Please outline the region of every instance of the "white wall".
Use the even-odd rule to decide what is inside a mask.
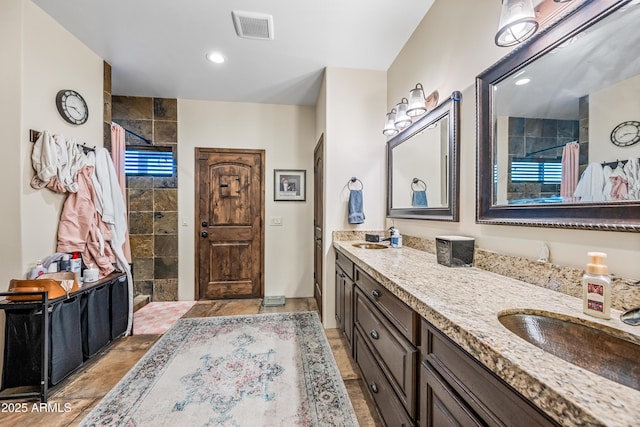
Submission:
[[[381,229],[384,225],[386,192],[386,147],[382,129],[384,123],[386,96],[386,73],[381,71],[327,68],[325,72],[324,93],[324,100],[326,104],[324,194],[324,256],[323,319],[325,327],[335,327],[335,256],[331,244],[333,230]],[[356,177],[363,182],[363,205],[366,223],[358,225],[349,224],[347,218],[349,192],[346,185],[351,177]]]
[[[610,136],[613,129],[623,121],[637,121],[640,116],[640,101],[637,96],[640,91],[640,76],[636,76],[589,95],[589,156],[590,162],[597,161],[603,161],[608,162],[640,157],[640,143],[627,147],[619,147],[611,143]]]
[[[0,68],[0,91],[3,95],[3,99],[0,103],[0,127],[3,133],[3,149],[0,158],[0,168],[4,182],[0,190],[0,195],[4,202],[0,232],[3,242],[0,246],[0,291],[6,290],[10,279],[21,276],[23,272],[21,226],[22,219],[20,207],[23,183],[21,177],[21,148],[25,144],[24,135],[21,131],[21,121],[22,105],[21,94],[22,80],[21,73],[22,61],[21,38],[23,23],[22,0],[5,0],[0,3],[0,54],[3,62]]]
[[[313,157],[315,122],[315,108],[295,106],[201,101],[179,99],[178,104],[178,211],[180,224],[186,221],[187,225],[179,228],[179,285],[178,294],[180,300],[194,300],[195,285],[194,256],[195,251],[194,226],[197,222],[195,215],[195,164],[194,155],[196,147],[266,149],[265,176],[265,295],[284,295],[288,297],[308,297],[313,295]],[[305,202],[273,202],[273,169],[303,169],[307,171],[307,193]],[[269,226],[269,219],[274,216],[282,216],[282,226]],[[291,261],[286,268],[278,267],[277,260],[285,258]]]
[[[14,134],[6,140],[12,147],[2,161],[7,161],[6,176],[14,177],[20,195],[11,194],[7,200],[12,200],[3,213],[3,218],[12,218],[16,221],[2,221],[1,235],[16,237],[5,242],[20,242],[15,245],[7,245],[14,253],[10,255],[11,267],[2,269],[1,286],[5,287],[9,279],[23,276],[37,259],[42,259],[55,252],[58,221],[64,197],[47,190],[35,190],[30,187],[29,182],[33,174],[30,158],[33,144],[28,141],[29,129],[48,130],[90,145],[103,146],[103,60],[89,49],[38,7],[29,1],[6,0],[0,8],[3,19],[1,31],[5,31],[4,18],[7,11],[7,30],[12,33],[0,41],[10,47],[9,51],[18,62],[9,61],[8,80],[2,79],[9,88],[8,92],[13,97],[19,94],[12,107],[19,107],[10,114],[18,115],[8,128],[9,135]],[[68,125],[58,114],[55,104],[55,98],[59,89],[70,89],[80,92],[87,102],[90,114],[87,123],[81,126]]]
[[[435,3],[388,71],[388,108],[405,96],[416,82],[422,82],[427,93],[437,89],[442,99],[456,89],[463,91],[461,124],[460,223],[454,223],[408,220],[394,221],[403,233],[432,238],[440,234],[461,234],[475,237],[478,247],[537,260],[542,242],[548,243],[553,262],[583,269],[588,259],[585,253],[590,250],[601,250],[609,254],[607,261],[613,274],[634,278],[640,277],[640,267],[636,261],[640,247],[640,240],[637,234],[610,232],[524,227],[481,225],[475,223],[476,183],[476,136],[475,77],[503,56],[509,53],[509,49],[499,48],[493,44],[500,11],[500,2],[480,2],[476,0],[435,1]]]

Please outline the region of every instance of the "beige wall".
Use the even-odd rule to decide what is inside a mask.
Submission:
[[[195,204],[194,151],[196,147],[266,149],[265,189],[265,295],[284,295],[288,297],[308,297],[313,295],[313,217],[313,151],[315,139],[315,112],[313,107],[182,100],[178,100],[178,181],[180,185],[178,194],[179,236],[179,284],[178,295],[180,300],[192,300],[194,296],[195,273],[194,268],[194,240]],[[305,202],[273,202],[273,169],[303,169],[307,171],[307,193]],[[272,216],[282,216],[282,226],[269,226]],[[289,260],[284,267],[278,266],[281,259]]]
[[[3,131],[7,136],[8,156],[2,156],[4,176],[10,180],[12,194],[2,200],[12,200],[5,207],[0,233],[6,241],[19,242],[8,246],[12,253],[1,259],[11,265],[1,271],[0,286],[6,287],[9,279],[24,276],[37,259],[43,259],[55,251],[58,220],[64,196],[55,194],[48,190],[34,190],[28,185],[33,173],[30,157],[33,145],[28,141],[29,129],[48,130],[90,145],[102,146],[103,86],[103,60],[90,50],[39,8],[29,1],[7,0],[0,7],[2,18],[2,32],[11,31],[0,43],[8,47],[7,52],[17,61],[8,61],[9,67],[3,66],[3,73],[10,73],[1,82],[8,87],[8,92],[15,102],[7,105],[17,108],[9,114],[16,116]],[[87,123],[81,126],[73,126],[63,121],[56,109],[55,98],[58,90],[69,88],[81,93],[87,102],[90,114]]]
[[[585,252],[592,250],[601,250],[609,254],[607,261],[611,272],[618,275],[637,278],[640,274],[636,260],[640,249],[640,240],[637,234],[609,232],[523,227],[481,225],[475,223],[476,179],[475,151],[476,143],[475,77],[510,51],[496,47],[493,42],[499,16],[500,2],[481,2],[474,0],[437,0],[388,71],[388,109],[407,93],[416,82],[422,82],[426,91],[439,90],[442,99],[456,89],[463,90],[462,110],[461,143],[460,223],[444,223],[410,220],[394,221],[403,233],[432,238],[441,234],[461,234],[476,237],[477,247],[537,260],[543,242],[548,244],[553,262],[583,269],[588,259]]]
[[[0,194],[4,203],[0,232],[3,242],[0,246],[0,291],[5,291],[11,278],[18,277],[23,273],[21,225],[22,219],[20,207],[23,184],[21,177],[21,148],[25,143],[21,126],[22,101],[21,96],[22,78],[21,74],[22,60],[21,44],[19,35],[22,34],[23,20],[22,0],[7,0],[0,2],[0,54],[2,58],[2,65],[0,69],[0,91],[3,95],[3,100],[0,104],[0,127],[3,133],[3,147],[0,159],[0,166],[4,183],[1,187]]]
[[[386,73],[378,71],[329,68],[325,70],[324,101],[326,105],[325,127],[324,216],[324,259],[323,320],[325,327],[335,327],[334,307],[335,299],[335,255],[331,247],[332,237],[331,233],[335,230],[380,229],[384,226],[385,210],[386,166],[385,159],[386,147],[382,129],[384,122],[386,96]],[[362,180],[365,223],[358,225],[347,224],[347,208],[349,193],[346,184],[352,176]]]

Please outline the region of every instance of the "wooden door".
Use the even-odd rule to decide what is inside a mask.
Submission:
[[[264,150],[248,150],[196,148],[196,211],[197,215],[196,240],[196,299],[245,298],[253,298],[264,297]]]
[[[322,279],[323,275],[323,210],[324,174],[323,165],[324,153],[323,134],[321,136],[314,151],[314,297],[318,306],[321,319],[322,319],[322,289],[323,283]]]

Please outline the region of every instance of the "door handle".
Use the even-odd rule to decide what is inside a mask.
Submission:
[[[201,225],[203,226],[201,227],[208,227],[208,222],[206,221],[202,221]]]
[[[208,232],[206,231],[202,231],[201,233],[201,237],[205,238],[208,237]]]
[[[377,340],[379,339],[379,335],[377,331],[376,330],[372,330],[370,333],[370,335],[373,339]]]
[[[371,295],[375,298],[377,299],[378,298],[382,295],[381,294],[379,290],[373,290],[372,292],[371,290]]]
[[[378,392],[378,387],[376,383],[374,382],[372,382],[369,386],[372,392],[377,394]]]

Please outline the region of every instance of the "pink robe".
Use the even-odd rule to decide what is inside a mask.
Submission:
[[[115,270],[113,265],[115,258],[110,246],[111,234],[110,227],[102,219],[95,207],[95,193],[91,178],[94,166],[85,166],[78,172],[77,179],[79,188],[77,193],[69,193],[63,207],[58,229],[58,237],[57,252],[63,252],[67,253],[80,252],[85,265],[92,264],[100,270],[100,276],[106,276]]]

